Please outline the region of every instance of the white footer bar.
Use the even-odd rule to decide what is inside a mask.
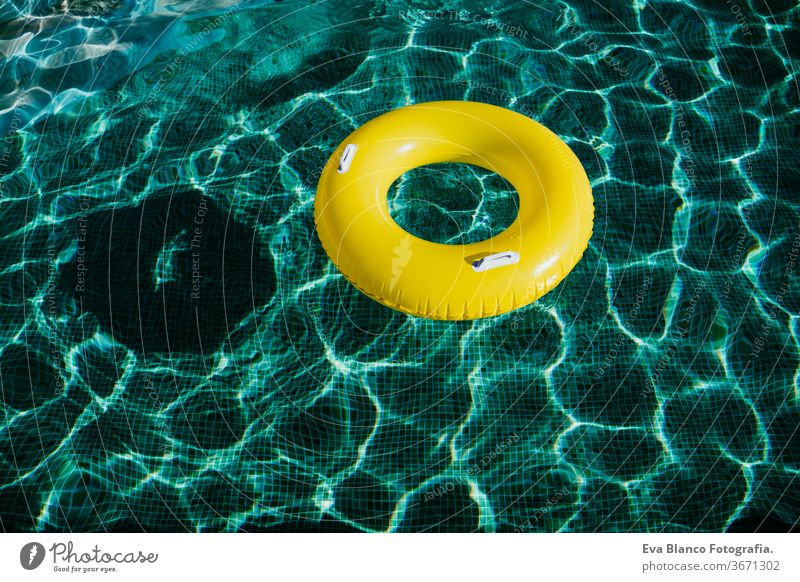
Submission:
[[[112,580],[116,581],[183,580],[279,580],[371,581],[484,580],[601,580],[798,580],[800,537],[789,534],[486,534],[482,535],[454,534],[361,535],[357,534],[8,534],[0,535],[0,580]]]

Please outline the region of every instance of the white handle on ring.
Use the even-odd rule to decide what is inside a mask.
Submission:
[[[513,251],[505,251],[500,253],[492,254],[472,262],[473,270],[477,272],[484,272],[492,269],[517,263],[520,259],[519,254]]]
[[[338,173],[342,174],[348,171],[358,148],[356,144],[347,144],[341,156],[338,167]]]

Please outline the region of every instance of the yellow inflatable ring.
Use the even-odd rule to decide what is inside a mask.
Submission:
[[[443,101],[412,105],[383,114],[358,128],[337,148],[320,176],[315,203],[315,224],[324,249],[343,275],[362,292],[387,306],[412,315],[441,320],[463,320],[498,315],[532,303],[559,283],[579,261],[592,234],[593,202],[590,184],[582,165],[568,146],[544,126],[522,115],[503,108],[476,102]],[[449,245],[423,240],[402,229],[390,216],[386,192],[398,177],[417,166],[447,162],[468,163],[503,175],[517,190],[520,203],[517,217],[505,231],[485,241],[463,245]]]

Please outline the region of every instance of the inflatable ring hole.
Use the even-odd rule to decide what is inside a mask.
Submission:
[[[519,198],[516,189],[500,175],[476,166],[462,163],[440,163],[421,166],[413,169],[400,176],[392,185],[387,193],[390,216],[403,229],[413,235],[432,242],[455,245],[461,245],[484,241],[504,232],[516,219],[519,207]]]

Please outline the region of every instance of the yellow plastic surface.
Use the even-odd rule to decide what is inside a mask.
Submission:
[[[511,110],[476,102],[446,101],[425,103],[394,110],[369,121],[350,135],[336,150],[320,177],[315,203],[315,220],[319,237],[329,257],[348,280],[367,295],[385,305],[412,315],[442,320],[474,319],[501,314],[531,303],[557,285],[579,261],[592,234],[593,204],[590,183],[580,162],[567,145],[543,125]],[[449,162],[473,164],[500,174],[516,188],[520,200],[518,216],[505,231],[485,241],[464,245],[447,245],[424,240],[405,231],[391,218],[387,198],[388,189],[398,177],[417,166]],[[471,265],[479,258],[506,251],[518,252],[520,262],[477,273]],[[339,171],[341,157],[348,143],[358,147],[346,172]]]

